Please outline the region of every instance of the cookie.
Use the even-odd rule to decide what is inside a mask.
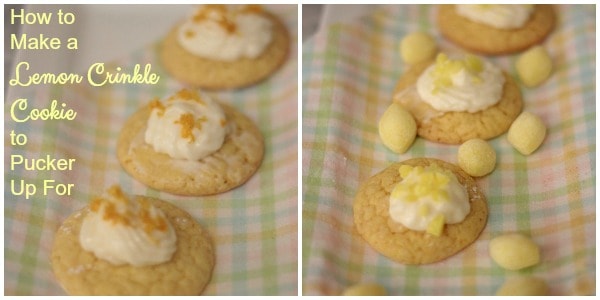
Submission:
[[[172,158],[167,154],[157,152],[149,145],[145,143],[144,136],[151,111],[150,104],[144,107],[132,115],[125,123],[117,141],[117,157],[123,168],[132,176],[149,187],[174,194],[195,196],[216,194],[228,191],[246,182],[256,171],[261,164],[264,152],[264,144],[262,135],[256,125],[246,116],[227,104],[220,103],[227,120],[228,132],[222,145],[218,150],[207,157],[194,161]]]
[[[372,177],[362,184],[354,200],[353,208],[355,225],[358,232],[375,250],[393,260],[405,264],[427,264],[440,261],[457,253],[475,241],[486,225],[488,212],[485,196],[472,178],[456,166],[440,160],[429,158],[417,158],[393,164]],[[433,236],[424,231],[413,231],[392,220],[389,215],[389,198],[394,186],[402,179],[398,171],[400,166],[404,164],[414,166],[426,166],[434,163],[453,172],[461,184],[466,188],[470,202],[470,211],[466,217],[461,223],[453,224],[446,224],[443,233],[440,237]]]
[[[448,112],[441,114],[419,98],[415,85],[419,77],[433,62],[429,61],[413,65],[397,82],[394,92],[393,100],[401,104],[412,113],[417,123],[417,134],[430,141],[448,144],[461,144],[470,139],[478,138],[486,140],[499,136],[508,130],[514,120],[520,113],[523,105],[519,87],[512,77],[504,73],[505,81],[502,98],[494,105],[476,113],[462,112]]]
[[[487,25],[474,22],[457,14],[454,5],[440,5],[437,15],[437,26],[441,33],[448,39],[458,45],[469,50],[485,54],[492,55],[508,54],[522,51],[536,44],[540,43],[548,36],[555,26],[556,18],[552,5],[535,5],[534,9],[529,19],[521,28],[513,29],[498,29]]]
[[[170,261],[155,265],[139,267],[134,267],[128,264],[117,266],[96,257],[93,253],[86,251],[80,246],[79,235],[83,219],[90,211],[89,206],[69,216],[60,227],[56,233],[50,258],[54,273],[64,290],[70,295],[199,295],[204,289],[210,280],[215,263],[215,253],[212,242],[208,234],[188,213],[168,202],[152,198],[137,196],[146,200],[156,207],[163,211],[175,230],[177,238],[177,249]]]
[[[290,37],[285,25],[274,15],[264,10],[260,12],[272,21],[273,37],[271,42],[260,56],[252,59],[244,57],[234,61],[222,61],[207,59],[190,53],[181,46],[177,39],[178,26],[174,27],[168,34],[161,45],[160,56],[163,67],[176,79],[190,86],[208,89],[227,89],[240,88],[255,84],[271,75],[282,65],[288,56],[290,45]]]

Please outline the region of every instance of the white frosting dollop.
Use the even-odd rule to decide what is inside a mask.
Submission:
[[[457,14],[475,22],[491,26],[500,29],[513,29],[522,27],[529,19],[534,9],[533,5],[527,4],[497,4],[493,5],[489,4],[477,4],[471,5],[464,4],[460,5],[456,5],[456,10]]]
[[[128,264],[134,266],[143,266],[159,264],[170,260],[176,249],[176,233],[162,211],[139,198],[132,200],[123,194],[119,187],[115,186],[109,189],[106,196],[94,199],[90,205],[90,210],[82,222],[79,238],[82,248],[93,253],[97,257],[116,265]]]
[[[414,192],[416,186],[423,185],[416,189],[428,187],[422,183],[422,172],[412,170],[407,177],[398,183],[401,187],[390,195],[389,202],[389,216],[396,222],[410,229],[418,231],[425,231],[432,220],[438,215],[444,215],[444,224],[453,224],[462,222],[470,211],[470,206],[468,194],[465,188],[458,181],[455,175],[450,172],[444,172],[448,178],[448,182],[438,192],[445,192],[445,199],[438,199],[435,194],[429,190],[425,191],[417,199],[407,200],[405,191],[399,191],[405,188]],[[432,171],[425,169],[425,173]]]
[[[253,59],[261,55],[272,40],[272,23],[270,19],[249,6],[241,5],[204,5],[190,18],[185,21],[178,29],[178,42],[187,51],[197,56],[209,59],[223,61],[233,61],[243,58]]]
[[[199,94],[195,91],[183,90],[168,99],[164,106],[157,100],[151,104],[153,108],[148,121],[145,136],[145,142],[153,147],[154,151],[167,154],[173,159],[199,160],[213,153],[222,147],[226,134],[226,117],[220,105],[205,94]]]
[[[487,61],[481,61],[483,66],[481,71],[475,73],[464,67],[450,76],[451,85],[445,86],[440,86],[436,79],[435,69],[439,62],[437,62],[425,70],[421,75],[417,81],[417,90],[419,95],[422,100],[432,106],[435,110],[443,112],[456,111],[465,111],[471,113],[477,112],[485,109],[497,103],[502,97],[505,79],[500,69]]]

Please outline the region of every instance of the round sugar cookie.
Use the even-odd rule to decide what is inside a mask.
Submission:
[[[190,214],[172,204],[162,200],[140,196],[136,197],[146,199],[154,206],[162,210],[175,230],[177,237],[177,249],[170,261],[156,265],[137,267],[126,265],[116,266],[104,260],[97,258],[94,254],[83,249],[80,245],[79,234],[83,219],[90,211],[89,206],[74,213],[68,217],[56,232],[51,253],[51,263],[54,274],[65,291],[70,295],[200,295],[210,280],[215,263],[215,252],[211,239],[208,234],[194,219]]]
[[[488,212],[485,196],[474,180],[457,166],[440,160],[429,158],[415,158],[403,162],[395,163],[370,178],[362,184],[355,198],[353,206],[355,226],[358,232],[375,250],[393,260],[405,264],[427,264],[440,261],[457,253],[475,241],[486,225]],[[440,237],[436,237],[424,231],[417,231],[411,230],[392,220],[389,215],[389,197],[396,184],[402,180],[398,170],[402,164],[414,166],[424,166],[435,164],[451,171],[455,174],[458,180],[467,189],[471,207],[469,213],[461,223],[453,224],[446,224]]]
[[[263,138],[257,126],[247,117],[229,105],[220,103],[227,120],[227,133],[221,148],[205,158],[195,161],[180,159],[173,159],[167,154],[155,152],[151,146],[145,143],[144,137],[151,108],[147,105],[135,113],[126,121],[117,141],[117,157],[123,168],[132,176],[149,187],[170,193],[180,195],[196,196],[217,194],[225,192],[245,183],[257,170],[262,161],[264,150]]]
[[[476,138],[487,140],[505,133],[520,113],[523,105],[519,87],[512,77],[504,73],[505,81],[502,98],[494,105],[476,113],[462,112],[439,112],[419,98],[416,87],[416,83],[419,77],[434,61],[428,61],[413,65],[407,72],[402,75],[396,85],[393,96],[393,100],[401,104],[410,111],[417,123],[417,134],[430,141],[448,144],[461,144],[468,140]]]
[[[266,48],[261,55],[256,58],[242,58],[232,62],[207,59],[191,54],[182,47],[177,40],[177,32],[179,26],[175,26],[168,34],[162,43],[160,55],[164,68],[176,79],[191,86],[214,90],[240,88],[254,84],[266,78],[277,70],[284,62],[288,56],[290,45],[290,37],[285,25],[275,15],[263,10],[261,13],[272,21],[273,25],[272,41]]]
[[[440,5],[438,9],[437,20],[437,26],[441,33],[451,41],[460,46],[469,50],[490,55],[498,55],[519,52],[543,41],[554,28],[556,21],[556,17],[552,5],[536,5],[529,19],[521,28],[513,29],[498,29],[487,25],[474,22],[457,14],[454,5]]]

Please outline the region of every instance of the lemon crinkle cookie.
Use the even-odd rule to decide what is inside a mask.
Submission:
[[[124,125],[117,142],[117,156],[124,169],[139,181],[155,189],[181,195],[209,195],[225,192],[246,182],[256,171],[260,165],[264,154],[264,143],[260,131],[250,119],[232,107],[214,100],[206,94],[191,90],[184,89],[169,97],[164,103],[156,99],[132,115]]]
[[[446,144],[460,144],[472,138],[490,139],[507,131],[513,121],[521,111],[522,105],[521,95],[517,85],[512,78],[491,63],[480,58],[469,54],[461,57],[451,57],[441,52],[433,62],[429,61],[413,65],[399,80],[394,91],[393,100],[411,112],[417,123],[417,134],[425,139]]]
[[[254,84],[266,78],[278,69],[288,56],[290,39],[285,25],[273,14],[265,10],[259,5],[201,5],[191,16],[173,28],[163,42],[161,50],[161,59],[164,66],[171,75],[182,82],[192,86],[208,89],[221,89],[238,88]]]
[[[211,240],[207,233],[188,213],[169,203],[158,199],[141,196],[128,196],[117,186],[112,186],[104,195],[93,199],[88,206],[68,217],[56,232],[51,255],[51,262],[54,273],[64,290],[71,295],[199,295],[210,280],[215,263],[214,250]]]
[[[511,4],[478,4],[472,5],[463,4],[459,5],[443,5],[439,7],[437,19],[438,28],[445,37],[462,47],[473,51],[489,55],[496,55],[513,53],[522,51],[534,45],[542,42],[552,31],[555,25],[556,19],[555,13],[551,5]]]
[[[486,224],[488,212],[485,197],[473,179],[458,167],[440,160],[428,158],[416,158],[392,165],[372,177],[362,184],[355,198],[353,207],[355,224],[358,232],[375,250],[395,261],[406,264],[426,264],[440,261],[457,253],[475,241]]]

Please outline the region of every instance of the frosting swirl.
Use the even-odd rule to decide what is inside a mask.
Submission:
[[[145,134],[145,142],[152,146],[155,151],[167,154],[173,159],[199,160],[217,151],[223,144],[226,133],[226,117],[219,104],[206,95],[201,95],[194,91],[184,89],[169,98],[164,106],[159,100],[155,100],[150,103],[152,109]]]
[[[261,6],[255,5],[204,5],[199,7],[192,17],[186,20],[178,29],[178,43],[186,50],[195,55],[209,59],[223,61],[234,61],[243,58],[253,59],[261,55],[272,40],[272,21],[263,15]]]
[[[514,29],[522,27],[529,20],[534,8],[532,4],[479,4],[471,5],[464,4],[460,5],[456,5],[456,10],[457,14],[474,22],[491,26],[500,29]]]
[[[389,216],[396,222],[410,229],[420,231],[430,231],[432,223],[436,224],[436,219],[442,219],[441,225],[459,223],[463,221],[470,211],[470,205],[467,191],[458,181],[455,175],[450,171],[441,168],[436,165],[430,165],[425,167],[417,166],[403,165],[398,169],[403,180],[396,184],[389,198]]]
[[[502,97],[505,79],[501,70],[489,62],[483,61],[474,56],[468,55],[463,59],[450,59],[446,54],[442,53],[437,56],[435,64],[426,69],[416,82],[417,90],[421,99],[438,111],[444,112],[453,111],[464,111],[472,113],[482,110],[497,103]]]
[[[162,211],[142,198],[131,199],[125,195],[118,186],[111,186],[105,196],[96,198],[90,203],[90,211],[83,220],[79,237],[82,248],[93,253],[97,257],[116,265],[129,264],[135,266],[142,266],[153,265],[169,261],[176,250],[176,236],[175,231]]]

